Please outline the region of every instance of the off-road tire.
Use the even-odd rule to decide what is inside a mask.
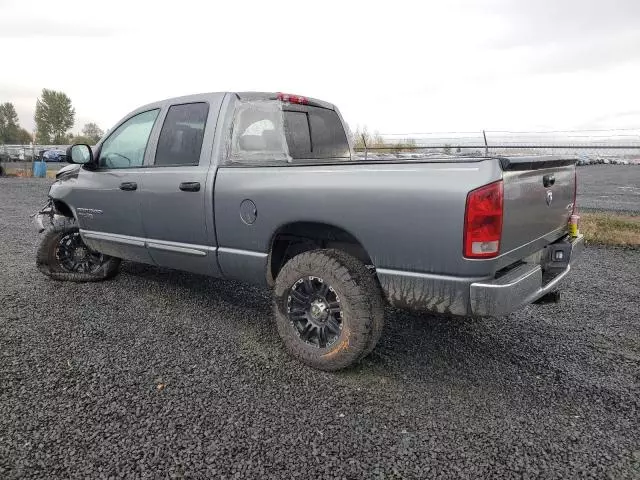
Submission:
[[[42,234],[42,238],[36,254],[36,264],[40,272],[55,280],[75,282],[90,282],[106,280],[115,276],[119,272],[120,259],[112,257],[105,256],[105,260],[98,270],[90,273],[70,272],[64,269],[56,256],[56,250],[60,239],[69,233],[78,231],[78,227],[74,220],[65,217],[58,220]]]
[[[273,308],[278,330],[288,353],[310,366],[324,371],[335,371],[349,366],[359,361],[372,351],[380,337],[384,324],[384,304],[381,289],[375,277],[360,260],[342,251],[331,249],[309,251],[295,256],[284,265],[276,278],[273,299]],[[342,328],[336,341],[324,348],[309,344],[303,340],[289,318],[287,304],[291,289],[298,280],[310,276],[321,278],[334,289],[340,300],[342,311]]]

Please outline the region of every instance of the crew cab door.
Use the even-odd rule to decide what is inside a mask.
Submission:
[[[209,94],[188,97],[188,101],[169,104],[163,112],[162,125],[157,142],[153,145],[149,164],[143,173],[143,187],[141,191],[142,213],[149,253],[157,265],[209,275],[218,276],[219,270],[216,258],[216,241],[213,218],[213,176],[215,172],[210,164],[217,119],[224,94]],[[208,183],[209,173],[212,179]]]
[[[157,108],[136,113],[118,125],[102,144],[97,152],[97,168],[94,170],[82,169],[77,184],[73,187],[71,203],[74,205],[82,237],[86,244],[100,252],[120,258],[146,263],[152,263],[145,242],[140,199],[145,158],[149,153],[147,147],[161,108]]]

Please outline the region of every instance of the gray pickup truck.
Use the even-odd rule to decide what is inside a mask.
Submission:
[[[40,271],[57,280],[96,281],[114,276],[122,259],[273,287],[275,323],[288,351],[307,364],[325,370],[337,370],[360,360],[375,347],[383,328],[385,300],[398,307],[464,316],[504,315],[556,291],[583,246],[582,235],[568,230],[568,221],[575,208],[576,182],[575,159],[562,157],[458,157],[363,160],[355,157],[339,111],[332,104],[298,95],[259,93],[209,93],[166,100],[141,107],[124,117],[94,148],[79,144],[70,147],[66,157],[74,164],[61,170],[49,192],[49,202],[35,218],[43,235],[36,260]]]

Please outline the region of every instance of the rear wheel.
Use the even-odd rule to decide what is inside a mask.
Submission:
[[[353,364],[368,354],[375,346],[381,334],[384,320],[383,302],[380,288],[375,278],[362,262],[346,253],[336,250],[315,250],[298,255],[285,264],[276,279],[274,294],[274,309],[278,330],[288,352],[310,366],[323,370],[337,370]]]
[[[101,254],[90,249],[83,242],[76,224],[72,219],[64,218],[45,231],[37,252],[36,261],[39,270],[44,274],[57,280],[80,282],[100,281],[113,277],[118,273],[120,259]]]

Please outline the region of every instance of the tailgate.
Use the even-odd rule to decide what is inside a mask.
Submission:
[[[517,157],[501,159],[504,187],[504,210],[501,251],[505,253],[523,246],[546,235],[551,242],[565,234],[568,220],[573,210],[575,179],[575,159],[551,156],[540,156],[538,157]],[[554,232],[558,234],[548,236]]]

